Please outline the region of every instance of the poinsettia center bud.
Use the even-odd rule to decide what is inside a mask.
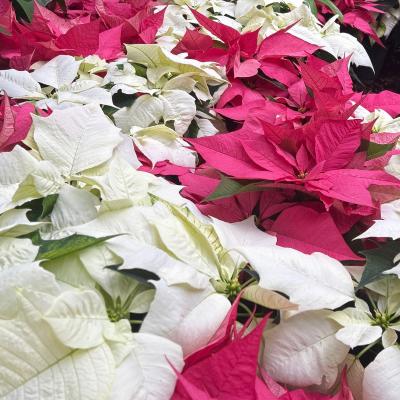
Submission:
[[[377,312],[374,319],[373,325],[381,326],[382,328],[386,329],[389,327],[390,323],[390,316],[385,313],[383,313]]]
[[[212,279],[211,282],[214,288],[218,293],[222,293],[226,295],[228,297],[236,297],[239,292],[240,292],[241,286],[240,282],[237,278],[233,278],[230,280],[216,280]]]
[[[305,179],[308,173],[306,171],[302,171],[302,170],[298,172],[297,177],[300,179]]]
[[[129,319],[129,310],[128,310],[122,305],[121,300],[118,296],[117,300],[111,304],[109,304],[106,310],[107,312],[108,317],[111,322],[117,322],[123,319]]]
[[[240,288],[241,286],[238,280],[236,278],[228,283],[226,290],[226,294],[229,296],[235,296],[240,292]]]

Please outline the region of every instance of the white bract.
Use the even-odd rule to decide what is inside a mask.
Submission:
[[[321,253],[314,253],[308,256],[296,250],[274,246],[269,247],[247,246],[239,246],[235,249],[247,259],[260,276],[260,286],[268,289],[282,292],[289,296],[291,302],[298,304],[300,310],[316,310],[326,308],[334,309],[354,299],[354,292],[352,280],[350,275],[340,262]]]
[[[270,375],[276,380],[291,385],[303,387],[313,385],[319,385],[324,382],[330,387],[335,383],[338,372],[338,367],[344,360],[347,355],[349,347],[337,340],[335,335],[340,326],[329,318],[329,311],[308,311],[294,316],[276,326],[265,333],[266,344],[263,357],[263,366]]]
[[[75,80],[81,61],[76,61],[74,57],[66,55],[59,55],[39,67],[32,72],[31,75],[35,80],[43,84],[49,85],[58,90],[62,85],[66,85],[70,84]]]
[[[0,90],[5,92],[9,96],[14,98],[27,99],[33,99],[37,100],[47,97],[42,92],[41,88],[38,82],[26,71],[19,71],[12,69],[8,70],[0,70]]]
[[[378,354],[373,362],[366,367],[363,383],[363,400],[379,400],[383,399],[388,400],[397,400],[400,387],[400,382],[399,378],[400,372],[400,351],[399,347],[395,345],[385,349]]]
[[[372,237],[386,237],[394,239],[394,240],[400,238],[400,200],[396,200],[390,203],[386,203],[381,205],[381,220],[376,220],[373,226],[357,237],[357,239],[367,238]]]
[[[99,106],[93,105],[89,105],[63,110],[56,110],[47,118],[33,116],[34,132],[34,139],[37,144],[39,152],[43,158],[52,162],[57,166],[64,177],[68,178],[75,174],[91,168],[95,167],[111,158],[113,149],[122,141],[119,131],[103,113]]]

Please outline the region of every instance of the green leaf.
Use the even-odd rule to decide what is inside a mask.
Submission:
[[[44,197],[42,203],[42,212],[40,216],[41,219],[45,218],[47,216],[51,213],[58,198],[58,194],[54,194]]]
[[[241,183],[227,177],[221,174],[221,180],[215,191],[205,198],[203,201],[211,201],[224,198],[230,197],[244,192],[261,191],[266,188],[262,186],[263,182],[251,183],[245,185]]]
[[[43,219],[51,213],[56,202],[59,194],[53,194],[47,196],[43,198],[37,199],[32,200],[25,203],[20,206],[17,206],[18,209],[30,208],[30,211],[28,211],[27,216],[30,221],[35,222],[39,221]]]
[[[394,147],[395,143],[384,144],[372,143],[374,142],[369,142],[368,148],[367,152],[368,160],[383,156],[385,154],[389,151]]]
[[[317,0],[321,3],[325,5],[335,14],[339,16],[340,21],[344,20],[343,19],[343,15],[342,13],[337,7],[331,0]]]
[[[18,9],[18,7],[24,12],[25,16],[29,22],[31,21],[34,9],[33,2],[33,0],[14,0],[13,2],[15,7],[16,4],[18,6],[16,8]]]
[[[366,264],[360,281],[358,286],[358,290],[362,288],[366,285],[380,278],[383,272],[390,269],[394,267],[395,265],[393,261],[396,255],[400,254],[400,240],[396,240],[394,241],[390,241],[384,245],[380,247],[374,249],[361,251],[360,253],[366,257]]]
[[[316,16],[318,12],[316,5],[315,0],[305,0],[305,2],[310,8],[313,15]]]
[[[108,266],[105,268],[111,269],[137,281],[143,284],[145,284],[153,286],[147,281],[152,280],[160,280],[160,278],[154,273],[153,272],[137,268],[129,269],[119,269],[118,270],[119,266]]]
[[[74,252],[82,250],[89,247],[103,242],[107,240],[115,237],[120,235],[113,235],[97,238],[84,235],[74,234],[63,239],[55,240],[39,240],[39,241],[35,238],[36,243],[40,245],[40,248],[36,260],[52,260],[66,255]]]

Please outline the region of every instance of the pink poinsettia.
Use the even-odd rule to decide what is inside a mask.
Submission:
[[[30,103],[19,104],[11,105],[10,100],[6,94],[2,98],[0,106],[0,152],[12,150],[15,144],[23,140],[27,135],[32,123],[31,113],[35,110],[35,107]]]
[[[381,3],[376,0],[334,0],[333,3],[343,15],[342,23],[353,28],[370,37],[381,46],[384,46],[377,34],[375,28],[377,24],[377,15],[384,14]],[[318,8],[320,12],[318,16],[320,20],[324,20],[324,15],[330,15],[334,14],[334,10],[326,5],[326,3],[317,1]]]
[[[365,134],[360,120],[335,120],[328,119],[315,121],[295,130],[289,126],[275,126],[262,122],[263,129],[258,132],[248,131],[243,129],[239,132],[189,140],[196,150],[208,164],[227,175],[237,179],[262,180],[285,184],[289,188],[302,191],[319,198],[328,210],[338,201],[348,203],[348,213],[364,213],[366,208],[376,207],[367,187],[373,184],[384,186],[399,185],[399,181],[382,170],[366,169],[362,158],[358,159],[355,155]],[[274,187],[273,183],[266,186]]]
[[[0,61],[13,68],[21,70],[28,69],[33,62],[48,60],[60,54],[79,56],[97,55],[104,59],[111,60],[123,55],[123,43],[153,43],[158,28],[162,25],[164,11],[154,14],[152,1],[148,0],[132,3],[127,3],[122,1],[99,0],[95,1],[68,1],[66,14],[57,5],[53,12],[34,1],[34,11],[31,23],[26,23],[17,21],[13,12],[6,20],[6,24],[1,21],[6,27],[8,32],[4,33],[0,32],[0,40],[2,44],[0,51]],[[0,3],[0,9],[5,7]]]
[[[245,78],[255,76],[260,70],[275,78],[290,80],[294,75],[295,71],[291,63],[283,58],[288,57],[303,57],[316,51],[319,47],[299,39],[283,30],[279,31],[265,39],[258,45],[258,30],[242,34],[228,26],[210,19],[192,9],[193,14],[197,20],[199,25],[220,39],[224,44],[223,48],[218,44],[214,43],[208,36],[196,31],[187,31],[182,40],[174,50],[175,53],[187,52],[190,58],[194,58],[203,61],[214,61],[226,66],[227,74],[236,78]]]
[[[379,203],[394,199],[397,195],[381,195],[387,191],[399,193],[399,180],[383,171],[391,155],[397,154],[397,149],[377,158],[369,159],[369,143],[394,144],[399,135],[380,135],[372,133],[372,123],[364,123],[360,120],[351,118],[356,108],[365,101],[367,108],[380,107],[396,114],[395,93],[385,99],[374,95],[363,96],[353,92],[351,79],[348,72],[348,58],[330,64],[309,55],[307,63],[297,62],[297,82],[282,91],[281,97],[265,98],[261,91],[249,87],[246,79],[234,79],[231,86],[222,95],[216,110],[219,114],[236,120],[237,131],[203,138],[188,140],[205,162],[198,169],[195,174],[190,173],[180,176],[181,183],[186,186],[182,194],[196,202],[203,213],[232,222],[256,213],[260,227],[277,235],[279,245],[295,248],[305,253],[321,251],[339,260],[360,260],[348,246],[342,237],[357,223],[368,226],[374,218],[379,218]],[[216,188],[219,177],[215,170],[244,183],[262,182],[263,193],[257,192],[251,198],[243,193],[237,194],[233,197],[209,201],[203,201]],[[302,228],[306,220],[310,229],[308,235]]]
[[[230,87],[224,92],[219,101],[215,110],[222,116],[239,121],[244,121],[244,124],[257,124],[257,120],[261,119],[273,125],[278,125],[289,121],[295,126],[300,126],[316,114],[329,115],[334,118],[342,118],[349,117],[354,111],[360,101],[365,99],[352,92],[352,81],[348,71],[349,58],[339,59],[331,64],[310,55],[307,59],[307,63],[298,63],[292,65],[294,72],[289,81],[284,79],[279,82],[279,88],[261,78],[253,77],[251,81],[247,80],[233,80]]]
[[[329,396],[317,393],[310,393],[300,389],[291,391],[279,385],[258,366],[258,359],[262,335],[268,316],[258,322],[256,326],[248,332],[251,317],[239,331],[236,324],[237,310],[240,298],[239,296],[232,306],[230,311],[219,329],[207,345],[185,358],[185,366],[182,373],[178,373],[178,382],[172,400],[353,400],[353,397],[347,385],[344,372],[341,387],[337,395]]]

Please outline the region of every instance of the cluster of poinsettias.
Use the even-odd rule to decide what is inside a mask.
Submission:
[[[265,0],[179,0],[169,2],[102,0],[16,1],[30,21],[17,19],[9,0],[0,0],[0,397],[5,399],[126,400],[397,400],[400,389],[400,144],[400,95],[387,91],[377,94],[354,93],[350,70],[355,65],[372,66],[367,53],[355,37],[341,31],[336,19],[324,20],[333,13],[379,42],[373,26],[380,10],[375,2],[321,1],[272,3]]]

